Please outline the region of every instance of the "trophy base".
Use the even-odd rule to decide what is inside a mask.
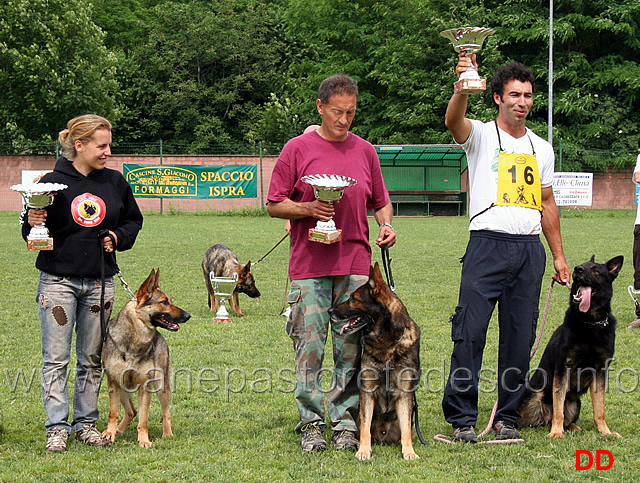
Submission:
[[[480,93],[486,90],[486,79],[477,78],[479,79],[460,79],[454,83],[454,92],[458,94],[467,94],[467,95]]]
[[[232,321],[232,319],[227,317],[215,317],[211,319],[213,322],[224,323],[231,323]]]
[[[328,232],[319,231],[314,228],[309,228],[308,238],[309,240],[326,244],[331,244],[337,242],[341,240],[341,236],[342,230],[338,228],[336,231]]]
[[[27,244],[29,250],[53,250],[53,238],[27,238]]]

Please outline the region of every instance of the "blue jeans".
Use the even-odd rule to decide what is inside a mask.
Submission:
[[[65,428],[67,432],[80,430],[85,423],[95,423],[98,418],[97,404],[102,375],[101,362],[102,338],[100,322],[100,306],[101,280],[76,277],[63,277],[40,272],[36,300],[38,304],[41,328],[43,364],[42,379],[42,395],[47,416],[46,429]],[[73,421],[69,425],[69,399],[67,386],[68,366],[71,355],[71,345],[74,328],[76,333],[76,355],[77,361],[73,401]],[[115,289],[112,276],[106,278],[104,302],[105,306],[105,321],[109,319],[113,306]]]

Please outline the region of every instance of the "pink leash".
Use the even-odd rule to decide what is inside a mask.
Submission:
[[[542,321],[536,341],[530,355],[530,361],[533,358],[539,346],[549,310],[553,286],[556,281],[553,278],[551,284],[547,299]],[[487,427],[478,437],[478,440],[491,431],[496,412],[497,412],[498,401],[495,402]],[[476,444],[518,443],[524,442],[524,439],[519,438],[515,439],[494,440],[486,441],[480,441]],[[434,436],[434,440],[449,444],[456,444],[444,435],[439,434]],[[570,285],[567,281],[566,285],[570,290]]]

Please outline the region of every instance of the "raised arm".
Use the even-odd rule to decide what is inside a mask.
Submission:
[[[465,117],[467,108],[468,94],[460,94],[454,93],[448,104],[445,117],[445,124],[451,133],[455,141],[460,144],[464,143],[468,138],[471,131],[471,122]],[[469,59],[464,52],[459,54],[459,58],[455,73],[459,76],[468,69],[472,62],[476,65],[474,53]]]

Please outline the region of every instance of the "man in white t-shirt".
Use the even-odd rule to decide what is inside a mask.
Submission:
[[[448,104],[445,122],[455,141],[465,149],[469,168],[470,224],[470,237],[463,261],[459,300],[455,313],[451,318],[453,349],[450,372],[442,403],[445,419],[454,427],[454,441],[477,443],[475,431],[478,409],[478,385],[488,325],[497,302],[499,307],[498,406],[493,426],[497,439],[520,438],[518,405],[529,367],[529,354],[535,338],[541,284],[546,262],[545,250],[539,238],[541,231],[545,235],[553,257],[555,272],[554,279],[564,284],[570,283],[570,272],[563,253],[558,210],[553,197],[552,182],[554,170],[553,146],[524,126],[533,102],[534,78],[530,70],[520,63],[512,63],[497,70],[491,85],[492,97],[498,108],[497,120],[485,123],[466,118],[468,94],[455,93]],[[469,58],[461,52],[456,69],[458,76],[475,62],[475,54]]]

